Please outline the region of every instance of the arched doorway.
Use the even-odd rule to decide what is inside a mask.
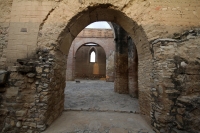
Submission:
[[[30,129],[37,130],[43,130],[55,120],[63,110],[63,89],[65,86],[66,57],[72,41],[77,35],[83,27],[95,21],[104,20],[117,23],[129,34],[134,41],[137,48],[138,56],[138,82],[140,106],[143,113],[147,115],[150,119],[157,132],[168,132],[179,129],[188,131],[195,130],[199,131],[199,121],[196,121],[199,115],[199,108],[196,109],[196,102],[199,97],[199,44],[199,21],[197,15],[199,11],[197,9],[199,2],[195,0],[191,1],[159,1],[148,0],[146,1],[100,0],[87,0],[71,1],[67,0],[57,1],[37,1],[13,0],[8,7],[13,11],[6,10],[2,11],[12,15],[10,20],[6,14],[4,20],[7,24],[1,23],[5,29],[5,35],[2,39],[3,43],[5,42],[5,47],[3,47],[3,55],[1,49],[1,61],[8,71],[12,72],[9,82],[10,86],[3,95],[4,105],[2,112],[4,118],[1,120],[6,128],[11,129],[6,125],[12,125],[13,130],[18,129],[25,132]],[[34,72],[36,76],[30,80],[32,76],[24,74],[23,69],[28,67],[29,71]],[[182,107],[186,107],[181,114],[178,110],[182,110]],[[188,7],[193,7],[193,12],[189,11]],[[31,14],[25,11],[26,9],[31,9]],[[26,125],[27,129],[22,128],[21,124]],[[16,79],[21,81],[15,84]],[[14,104],[6,104],[11,101]],[[177,9],[173,5],[178,5]],[[191,112],[191,106],[194,110]],[[21,83],[25,83],[22,87]],[[28,6],[25,9],[24,5]],[[15,98],[10,99],[10,96]],[[6,57],[4,53],[5,48]],[[20,59],[25,58],[25,60]],[[18,73],[23,72],[23,74]]]
[[[83,45],[76,51],[75,58],[75,79],[98,79],[105,78],[106,74],[106,55],[104,50],[100,45],[96,44],[89,43]]]
[[[59,69],[56,69],[55,73],[51,74],[53,82],[58,82],[64,86],[64,83],[60,83],[58,79],[53,77],[60,74],[64,76],[63,73],[65,69],[62,64],[61,60],[65,60],[63,56],[63,53],[67,54],[71,44],[73,40],[83,28],[92,22],[101,20],[114,22],[118,24],[124,28],[129,34],[134,41],[136,45],[138,54],[138,62],[139,66],[138,71],[138,83],[139,97],[140,109],[143,114],[147,115],[149,120],[150,120],[149,112],[151,111],[150,102],[151,102],[150,93],[150,89],[149,89],[152,84],[151,79],[152,79],[151,74],[153,65],[151,61],[152,59],[152,54],[149,47],[149,43],[145,33],[142,27],[137,25],[137,23],[118,10],[114,9],[113,5],[107,4],[99,4],[101,5],[96,5],[85,10],[72,17],[69,22],[64,25],[60,26],[60,32],[58,32],[57,37],[54,41],[56,47],[63,52],[58,51],[53,51],[53,56],[59,60],[54,61],[56,65],[57,63]],[[40,33],[47,36],[42,36],[37,39],[45,40],[46,37],[51,38],[52,35],[48,34],[45,29],[50,25],[53,20],[54,15],[58,12],[55,10],[55,14],[50,16],[41,28]],[[64,97],[62,95],[57,99],[53,99],[53,96],[49,98],[55,102],[53,103],[58,103],[59,108],[62,109],[63,107],[63,101]],[[64,88],[60,87],[56,87],[55,90],[62,92]],[[44,42],[42,43],[39,42],[38,45],[44,48]],[[54,112],[54,109],[49,108],[49,113]],[[62,112],[60,109],[60,112],[56,111],[58,113],[54,115],[57,116]],[[49,118],[50,119],[54,119],[57,117]],[[85,23],[79,23],[83,21]],[[128,27],[134,27],[131,29]],[[62,5],[61,6],[62,9]]]

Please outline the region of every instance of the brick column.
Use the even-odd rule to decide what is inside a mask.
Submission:
[[[72,79],[74,82],[75,79],[75,75],[76,77],[75,72],[75,64],[76,60],[75,62],[76,58],[74,54],[73,56],[72,69]]]
[[[136,97],[137,99],[138,95],[138,60],[136,47],[134,43],[131,38],[130,36],[128,39],[128,78],[129,82],[128,83],[129,93],[132,97]]]
[[[115,37],[116,35],[115,41],[116,45],[115,56],[115,77],[114,88],[115,92],[124,94],[128,94],[129,93],[128,86],[128,43],[127,38],[128,36],[125,30],[121,27],[115,24],[113,24],[113,25],[115,32]]]

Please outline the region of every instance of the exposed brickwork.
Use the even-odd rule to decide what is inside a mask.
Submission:
[[[152,42],[152,47],[154,55],[154,63],[156,63],[158,68],[154,76],[158,79],[162,79],[163,82],[157,80],[155,83],[155,87],[151,91],[154,102],[152,106],[152,124],[163,133],[168,131],[164,127],[167,125],[169,131],[179,131],[197,132],[200,130],[198,124],[196,124],[200,122],[198,118],[199,118],[200,104],[199,105],[200,92],[197,86],[199,85],[200,81],[199,64],[200,60],[199,47],[200,33],[198,29],[175,34],[173,37],[174,38],[158,39]],[[169,114],[166,116],[163,114]]]
[[[49,11],[53,9],[57,2],[44,0],[45,1],[40,1],[34,0],[36,1],[31,1],[13,0],[10,17],[11,17],[9,28],[8,43],[6,55],[7,57],[7,63],[8,65],[12,65],[17,59],[30,57],[35,51],[37,47],[38,30],[40,25],[45,18]]]
[[[133,97],[138,98],[138,61],[137,50],[135,45],[133,41],[129,36],[127,42],[128,40],[128,81],[129,95]]]
[[[64,97],[65,77],[65,73],[60,73],[60,71],[66,64],[65,60],[61,60],[61,58],[55,58],[48,50],[44,49],[39,49],[41,50],[37,50],[37,54],[32,56],[35,58],[27,59],[22,59],[18,60],[18,65],[9,67],[8,71],[10,71],[9,85],[7,86],[6,91],[2,94],[4,94],[4,99],[1,104],[1,115],[6,116],[6,118],[3,122],[4,126],[1,130],[1,132],[31,132],[33,131],[40,132],[46,129],[46,127],[52,123],[62,112],[64,107]],[[62,66],[54,64],[56,60],[62,62]],[[55,79],[49,79],[53,74],[57,78]],[[52,110],[54,110],[54,114],[50,114]],[[58,92],[59,88],[60,88],[64,88]],[[56,80],[59,78],[61,80]],[[53,99],[49,101],[48,99]]]
[[[128,82],[129,82],[128,79],[128,35],[126,31],[121,27],[113,23],[113,25],[115,33],[115,43],[116,47],[115,54],[115,81],[114,86],[115,92],[122,94],[127,94],[129,93]]]
[[[86,28],[80,32],[77,36],[79,38],[113,38],[114,37],[113,33],[114,34],[112,30],[113,29],[90,29]]]
[[[75,58],[75,73],[74,77],[80,79],[96,79],[105,78],[106,76],[106,55],[104,49],[100,46],[82,46],[77,50]],[[90,62],[90,55],[92,51],[95,51],[96,57],[95,62]]]
[[[78,49],[83,45],[89,43],[94,43],[99,45],[104,49],[106,56],[107,59],[113,51],[114,51],[115,47],[113,35],[113,31],[110,29],[83,29],[85,30],[81,31],[72,43],[72,44],[69,51],[67,59],[67,65],[66,76],[67,80],[74,80],[75,72],[74,67],[75,69],[75,65],[74,61],[75,55]],[[112,77],[113,74],[111,73],[107,73],[107,78]],[[113,65],[115,64],[110,64]],[[97,34],[94,34],[95,33]]]
[[[9,68],[15,64],[17,65],[16,59],[20,59],[30,57],[37,54],[35,50],[38,47],[49,51],[46,56],[49,58],[53,57],[53,64],[48,68],[52,71],[47,75],[43,70],[49,62],[44,61],[42,55],[35,60],[42,69],[41,75],[36,69],[36,74],[42,77],[46,76],[37,82],[37,78],[33,78],[29,81],[27,75],[20,74],[19,71],[13,72],[9,81],[10,85],[6,88],[6,92],[1,94],[2,98],[0,112],[1,116],[0,118],[3,126],[2,132],[11,131],[28,132],[44,130],[53,120],[57,118],[62,111],[63,107],[66,64],[66,58],[63,53],[68,54],[72,42],[82,29],[92,22],[104,20],[114,22],[122,26],[134,41],[137,49],[138,57],[138,84],[140,111],[147,116],[151,121],[155,131],[164,133],[173,131],[176,132],[182,131],[193,132],[199,132],[199,86],[199,53],[199,29],[194,32],[190,30],[200,26],[199,20],[200,8],[200,2],[197,0],[178,0],[174,1],[164,0],[160,1],[154,0],[139,1],[127,0],[100,1],[98,0],[72,1],[66,0],[58,1],[34,0],[36,1],[18,0],[13,0],[11,12],[11,19],[4,19],[6,23],[0,23],[1,29],[5,29],[7,35],[1,35],[1,41],[6,42],[8,36],[8,41],[7,48],[0,51],[0,60],[6,61],[6,64],[0,65],[5,68]],[[22,94],[26,94],[27,100],[34,103],[29,105],[25,100],[18,103],[18,97]],[[11,84],[19,80],[26,84],[25,88],[20,91],[20,81],[16,84]],[[3,3],[8,1],[1,0],[1,8]],[[10,12],[11,5],[7,4],[8,8]],[[43,90],[42,86],[44,85],[48,86]],[[183,33],[184,30],[187,30],[187,34]],[[35,96],[35,102],[31,101]],[[42,89],[41,92],[33,93]],[[47,94],[46,98],[41,97]],[[39,85],[34,88],[36,83]],[[26,90],[31,91],[28,94]],[[15,77],[18,79],[14,82]],[[3,10],[0,14],[4,14]],[[17,73],[17,76],[12,75]]]
[[[115,60],[114,59],[115,55],[115,51],[114,51],[107,57],[106,62],[106,81],[111,82],[113,82],[115,78],[115,71],[114,62]]]
[[[5,69],[6,65],[6,60],[7,60],[6,56],[6,52],[5,48],[6,50],[8,43],[8,35],[9,31],[10,17],[12,4],[12,0],[5,1],[1,0],[0,3],[0,69]]]

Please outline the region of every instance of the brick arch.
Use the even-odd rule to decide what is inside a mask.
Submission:
[[[73,12],[77,12],[75,7],[71,10],[72,14],[67,15],[63,13],[61,15],[59,11],[66,9],[66,4],[62,3],[46,18],[45,22],[41,25],[38,40],[38,46],[42,48],[46,47],[45,45],[50,43],[54,46],[54,50],[51,52],[54,57],[60,59],[53,62],[58,66],[55,72],[51,74],[52,78],[52,82],[58,82],[60,86],[64,86],[64,83],[59,82],[59,80],[56,75],[60,74],[64,76],[59,78],[65,78],[64,73],[66,69],[63,65],[63,61],[66,60],[64,54],[68,55],[68,52],[72,42],[82,29],[91,23],[97,21],[110,21],[116,23],[125,29],[133,39],[136,45],[138,53],[139,63],[139,72],[138,76],[139,86],[138,84],[139,92],[139,96],[140,108],[142,113],[148,116],[149,120],[150,120],[149,112],[151,111],[150,103],[151,99],[149,94],[149,90],[152,83],[150,82],[151,78],[151,73],[152,73],[151,69],[153,68],[152,63],[152,55],[149,47],[149,43],[145,32],[142,26],[138,25],[136,21],[126,15],[126,12],[120,11],[121,7],[115,3],[105,3],[107,4],[99,3],[95,4],[91,6],[85,5],[77,14],[73,14]],[[53,100],[53,96],[48,100],[52,100],[56,103],[63,103],[64,99],[64,95],[60,95],[60,99]],[[53,89],[59,91],[64,91],[64,88],[57,88],[59,87]],[[57,112],[52,109],[49,109],[48,113]],[[60,109],[64,106],[61,104],[59,107]],[[58,115],[61,113],[59,112],[56,114]]]
[[[11,72],[10,78],[8,82],[9,86],[3,96],[3,105],[0,110],[3,115],[3,120],[1,120],[0,128],[3,128],[12,132],[42,131],[49,125],[62,113],[64,106],[64,97],[66,62],[66,56],[73,40],[80,31],[87,25],[96,21],[102,20],[114,22],[121,26],[130,34],[136,45],[138,53],[139,63],[139,99],[141,112],[149,116],[152,124],[157,132],[173,132],[178,132],[178,128],[187,132],[199,132],[199,121],[195,118],[199,118],[200,106],[195,110],[199,96],[199,79],[200,57],[199,53],[200,45],[199,29],[200,25],[199,18],[200,11],[199,8],[200,2],[197,0],[179,0],[175,1],[169,0],[89,0],[42,0],[29,1],[25,0],[11,0],[5,5],[2,11],[3,16],[1,26],[3,33],[1,40],[5,46],[0,51],[1,58],[0,61],[1,66]],[[36,76],[32,78],[25,74],[20,73],[25,68],[31,69]],[[19,60],[20,64],[16,61],[17,59],[26,59],[21,61]],[[12,125],[12,129],[6,125]],[[28,128],[23,128],[25,124]],[[37,52],[34,50],[38,48]]]
[[[63,65],[65,59],[63,54],[67,55],[72,42],[81,30],[90,23],[97,21],[109,21],[119,24],[128,33],[134,41],[138,52],[138,77],[139,99],[141,113],[147,115],[152,124],[158,131],[162,131],[164,127],[166,129],[165,123],[169,123],[172,124],[173,120],[168,120],[167,114],[174,115],[170,111],[171,107],[173,104],[167,96],[169,91],[165,92],[166,88],[173,88],[174,82],[170,78],[174,72],[172,68],[170,72],[165,72],[165,65],[174,62],[170,60],[176,60],[174,57],[174,52],[176,48],[172,47],[167,47],[170,51],[163,53],[167,56],[160,55],[158,54],[163,52],[156,49],[153,45],[164,41],[167,43],[174,40],[159,40],[153,41],[156,39],[169,37],[173,38],[173,33],[180,32],[185,29],[189,29],[189,27],[199,26],[198,17],[194,19],[188,19],[186,22],[181,16],[183,15],[177,16],[176,12],[169,11],[166,16],[164,11],[168,10],[167,6],[174,7],[165,1],[164,2],[142,1],[122,1],[118,0],[114,1],[98,1],[94,0],[77,2],[64,0],[53,10],[49,14],[44,20],[40,27],[37,45],[42,48],[46,48],[46,45],[52,45],[50,54],[56,59],[54,63],[57,66],[51,74],[51,82],[55,82],[60,87],[54,86],[54,92],[62,92],[65,84],[60,82],[59,78],[66,78],[64,74],[66,69]],[[47,116],[51,116],[52,112],[57,112],[54,116],[46,119],[44,123],[48,125],[62,112],[64,96],[60,94],[59,99],[53,99],[52,95],[48,101],[52,105],[47,108]],[[59,113],[52,107],[55,103],[59,109]],[[164,83],[165,81],[170,82],[168,86]],[[189,16],[193,16],[189,13],[185,13]],[[56,75],[63,75],[58,78]],[[155,49],[158,53],[153,53]],[[180,6],[186,8],[183,4]],[[51,84],[49,87],[51,91]],[[157,115],[155,114],[158,109]],[[52,94],[53,92],[48,92]]]
[[[104,49],[106,56],[106,58],[110,56],[112,50],[113,52],[115,47],[114,45],[113,38],[104,39],[100,38],[99,39],[97,38],[82,38],[78,39],[76,38],[73,42],[71,47],[70,48],[69,53],[67,59],[67,65],[66,76],[66,80],[74,80],[74,64],[75,66],[74,58],[76,51],[83,45],[89,43],[94,43],[99,45]]]
[[[67,54],[72,42],[79,33],[82,30],[88,25],[91,23],[98,21],[107,21],[114,22],[123,27],[130,35],[134,40],[138,40],[135,34],[137,30],[143,32],[144,35],[143,39],[144,41],[144,37],[147,39],[146,33],[144,31],[142,27],[143,26],[138,25],[137,21],[135,21],[130,17],[127,16],[127,14],[119,10],[123,7],[123,5],[122,5],[115,7],[115,3],[110,2],[112,3],[107,2],[106,4],[98,3],[97,1],[97,5],[95,4],[92,6],[84,5],[85,7],[76,14],[69,16],[64,13],[61,16],[60,11],[60,10],[64,10],[66,8],[64,3],[63,5],[63,3],[58,6],[48,17],[40,27],[40,32],[41,38],[39,35],[38,40],[38,45],[42,47],[47,42],[39,40],[51,39],[56,45],[63,53]],[[76,11],[70,10],[70,12],[77,12],[75,8],[74,10]],[[68,2],[67,5],[70,6],[71,2]],[[124,3],[124,6],[127,4],[128,3]],[[116,4],[121,4],[120,2]],[[55,27],[53,28],[48,28],[50,27]],[[56,21],[54,20],[57,19]]]
[[[74,51],[76,53],[78,49],[82,46],[86,44],[93,43],[98,45],[102,47],[103,48],[107,56],[108,53],[109,55],[109,53],[110,52],[105,50],[107,47],[105,46],[108,45],[105,40],[101,39],[88,39],[89,40],[91,41],[89,42],[88,43],[86,38],[86,41],[85,39],[81,39],[84,41],[79,41],[75,43],[79,46],[75,48]],[[109,44],[112,45],[113,45],[114,48],[114,43],[112,44]],[[106,45],[104,45],[105,43]],[[114,50],[113,48],[112,50]]]
[[[87,42],[89,43],[85,43],[79,46],[75,51],[75,56],[76,54],[80,48],[84,45],[91,43],[97,44],[98,45],[103,49],[104,53],[105,53],[105,48],[101,45],[97,43],[91,42]],[[92,46],[89,50],[88,53],[89,58],[92,51],[94,51],[97,57],[98,53],[98,50],[94,47],[96,46]],[[105,54],[105,55],[106,55],[107,54]]]
[[[84,79],[88,78],[91,79],[95,78],[96,79],[105,78],[106,74],[106,55],[104,50],[100,45],[94,46],[89,46],[81,45],[79,49],[78,48],[75,54],[75,58],[73,58],[74,66],[72,69],[74,75],[73,76],[74,80],[76,78],[80,79]],[[90,62],[90,59],[92,51],[94,51],[96,55],[95,58],[95,62],[93,63]],[[67,71],[69,71],[69,68],[67,68]],[[67,77],[68,79],[68,74]],[[94,71],[95,70],[97,71]]]

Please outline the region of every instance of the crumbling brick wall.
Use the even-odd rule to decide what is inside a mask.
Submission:
[[[155,84],[155,87],[151,91],[154,102],[152,106],[152,123],[158,131],[167,132],[166,128],[162,128],[167,126],[170,131],[178,132],[185,131],[192,132],[196,132],[200,131],[199,125],[200,121],[199,119],[200,103],[199,104],[200,96],[199,84],[200,82],[200,61],[199,59],[200,55],[199,50],[200,32],[198,28],[191,30],[185,31],[181,33],[177,33],[171,38],[166,38],[154,40],[151,44],[152,44],[152,50],[154,54],[154,62],[157,62],[155,67],[160,68],[156,71],[154,76],[158,79],[163,78],[162,83],[159,79]]]
[[[6,50],[6,68],[18,65],[17,59],[29,58],[32,55],[37,55],[36,48],[46,49],[49,51],[46,55],[49,59],[53,58],[53,63],[50,67],[50,73],[40,80],[34,79],[32,85],[36,84],[39,92],[34,94],[35,100],[34,105],[26,106],[26,102],[15,103],[20,94],[26,93],[28,97],[33,97],[33,92],[27,93],[23,90],[22,92],[11,84],[3,95],[3,107],[1,101],[1,115],[9,118],[4,121],[2,130],[15,130],[21,132],[44,130],[53,120],[57,118],[62,111],[63,107],[66,64],[66,58],[63,53],[67,54],[72,42],[82,29],[92,22],[103,20],[115,22],[124,28],[129,34],[134,41],[138,52],[138,78],[139,100],[141,113],[147,115],[151,121],[154,128],[157,132],[176,131],[198,131],[199,117],[199,94],[198,90],[199,76],[199,38],[196,34],[198,30],[194,28],[200,27],[199,21],[200,7],[200,2],[197,0],[184,0],[170,1],[166,0],[160,1],[149,0],[143,1],[122,0],[106,1],[93,0],[83,1],[70,1],[66,0],[60,1],[43,1],[37,0],[33,1],[21,0],[13,0],[11,15],[11,19],[9,27],[8,42]],[[42,78],[44,68],[52,61],[42,60],[44,55],[40,55],[36,61],[42,69],[41,76]],[[27,75],[23,75],[16,71],[17,76],[13,76],[12,72],[9,83],[16,77],[29,85]],[[46,100],[36,103],[41,95],[47,95]],[[6,97],[11,91],[14,99],[10,101]],[[36,110],[36,113],[30,115],[31,119],[27,113]],[[183,35],[189,38],[185,40],[179,39]],[[22,125],[16,122],[24,120]],[[183,31],[190,32],[187,36]],[[27,112],[19,111],[26,108]],[[26,86],[28,90],[32,86]],[[37,124],[35,128],[35,120]],[[33,123],[28,121],[34,121]]]

